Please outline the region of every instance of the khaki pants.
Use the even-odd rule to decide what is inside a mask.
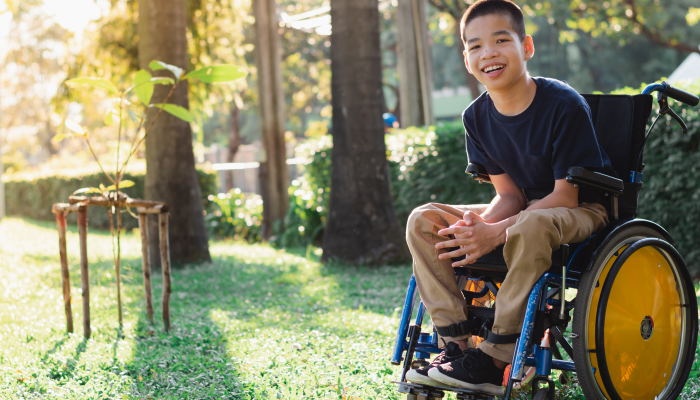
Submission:
[[[507,237],[504,249],[504,257],[509,271],[500,288],[496,303],[495,321],[492,329],[494,333],[503,335],[520,333],[530,290],[539,278],[551,265],[551,253],[559,248],[561,244],[581,242],[604,227],[608,222],[607,213],[602,205],[582,203],[579,207],[571,209],[562,207],[542,210],[522,211],[514,225],[507,229]],[[438,235],[438,231],[449,226],[462,219],[465,212],[469,210],[481,215],[488,205],[449,205],[430,203],[417,208],[410,215],[407,225],[407,242],[413,257],[413,267],[417,285],[421,298],[429,312],[434,325],[442,327],[467,320],[467,305],[459,289],[450,259],[438,260],[438,255],[446,250],[436,250],[434,245],[450,238]],[[511,363],[516,344],[494,344],[484,341],[478,347],[496,359]],[[442,337],[445,342],[467,339],[469,335],[454,337]]]

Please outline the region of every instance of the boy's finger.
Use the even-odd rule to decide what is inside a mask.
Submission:
[[[465,239],[452,239],[454,240],[450,240],[442,242],[437,243],[435,246],[436,249],[440,249],[449,248],[467,245],[471,243],[471,240]]]
[[[467,250],[464,248],[460,248],[453,251],[441,254],[437,257],[440,259],[448,259],[458,257],[467,254]]]
[[[438,231],[438,235],[445,236],[450,235],[458,233],[463,233],[467,231],[471,230],[471,228],[466,226],[450,226],[452,227],[445,228]]]

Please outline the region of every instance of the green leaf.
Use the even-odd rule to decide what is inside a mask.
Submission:
[[[193,78],[208,83],[229,82],[246,76],[247,72],[243,71],[238,67],[233,65],[225,64],[224,65],[220,65],[205,67],[191,72],[184,76],[183,79],[188,79]]]
[[[154,91],[154,84],[146,84],[153,76],[147,71],[142,69],[137,72],[135,79],[135,91],[137,96],[141,102],[147,105],[149,104]]]
[[[99,187],[100,191],[102,191],[102,192],[106,190],[106,187],[102,184],[100,184]]]
[[[107,126],[112,126],[115,122],[119,120],[119,115],[118,111],[114,108],[112,108],[107,114],[104,121]]]
[[[92,187],[88,187],[86,188],[82,188],[77,190],[72,194],[78,194],[85,193],[83,194],[96,193],[101,193],[101,190],[98,188]]]
[[[83,127],[81,126],[76,122],[72,120],[67,119],[64,123],[65,126],[73,133],[80,136],[87,136],[87,134]]]
[[[153,70],[169,70],[175,77],[176,81],[179,81],[183,73],[183,69],[170,64],[165,63],[161,61],[154,60],[149,63],[149,67]]]
[[[82,78],[77,78],[66,81],[66,84],[75,85],[87,85],[101,88],[106,90],[111,93],[115,94],[119,93],[115,85],[111,82],[105,79],[100,78],[86,77],[80,77]]]
[[[184,121],[191,123],[194,119],[193,115],[186,109],[180,106],[173,104],[167,104],[160,103],[154,104],[151,106],[153,107],[163,108],[167,112],[176,117]]]
[[[127,110],[130,117],[134,123],[139,124],[140,122],[140,120],[143,116],[143,114],[134,110],[130,109]]]
[[[58,133],[52,138],[52,142],[55,144],[59,143],[68,136],[62,133]]]
[[[135,185],[136,184],[132,181],[128,180],[124,180],[119,183],[119,188],[121,189],[131,187]],[[104,189],[108,191],[112,191],[116,190],[116,186],[114,185],[111,185]]]

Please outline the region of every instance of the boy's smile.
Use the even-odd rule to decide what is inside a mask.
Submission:
[[[506,67],[506,65],[502,63],[490,63],[484,67],[481,68],[481,71],[485,73],[487,77],[492,78],[494,78],[500,76],[503,72]]]

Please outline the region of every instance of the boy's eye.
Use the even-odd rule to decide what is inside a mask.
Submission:
[[[506,39],[499,39],[498,38],[497,43],[500,42],[504,41],[503,42],[507,41],[507,39]]]
[[[480,47],[479,45],[476,45],[470,48],[470,50],[472,50],[476,49]]]

